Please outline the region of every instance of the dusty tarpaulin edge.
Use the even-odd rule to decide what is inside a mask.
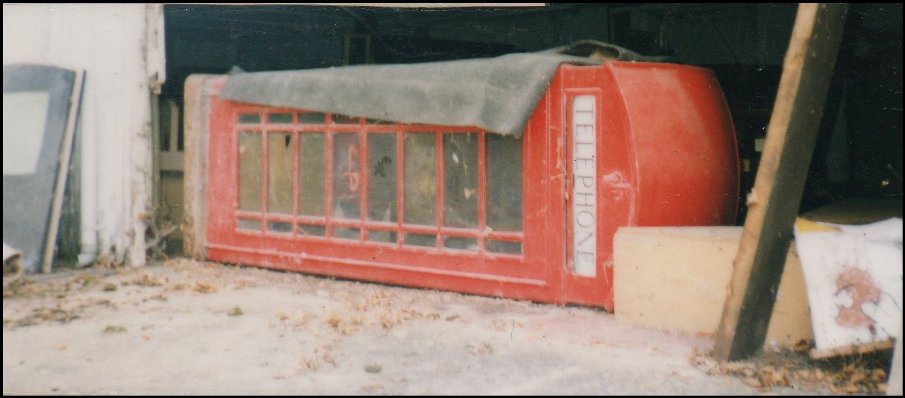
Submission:
[[[558,67],[564,63],[587,65],[599,64],[600,61],[583,57],[546,52],[511,54],[493,58],[413,64],[351,66],[303,70],[243,73],[230,76],[220,96],[225,99],[246,103],[278,107],[294,108],[400,122],[458,126],[472,126],[505,135],[521,136],[529,118],[545,92]]]

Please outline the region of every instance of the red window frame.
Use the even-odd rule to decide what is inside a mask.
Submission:
[[[332,124],[333,116],[327,112],[322,125],[299,125],[299,109],[266,107],[223,100],[218,97],[220,83],[213,88],[210,100],[210,123],[208,171],[208,225],[205,245],[206,257],[214,260],[327,275],[512,298],[563,303],[559,280],[562,276],[565,253],[564,165],[559,161],[564,144],[561,130],[546,128],[551,117],[561,117],[562,110],[553,105],[549,94],[545,95],[522,136],[522,228],[520,232],[491,230],[487,225],[487,138],[490,133],[477,128],[393,123],[378,124],[360,117],[355,124]],[[358,134],[359,165],[369,165],[367,139],[370,133],[396,134],[396,222],[368,221],[367,176],[358,181],[363,190],[358,219],[339,219],[331,216],[332,177],[328,166],[325,170],[326,207],[324,217],[298,216],[299,133],[324,132],[325,148],[324,165],[333,165],[333,135],[350,133]],[[443,209],[444,191],[443,142],[444,134],[474,133],[478,140],[478,219],[476,228],[457,228],[445,226]],[[436,226],[404,223],[404,134],[426,132],[435,135],[436,171]],[[271,132],[290,134],[292,138],[293,167],[292,214],[277,214],[267,211],[268,141],[265,136]],[[256,131],[261,135],[261,212],[239,210],[239,169],[238,136],[241,131]],[[406,233],[433,234],[437,239],[434,247],[406,245]],[[521,254],[487,251],[489,241],[521,243]],[[477,250],[464,250],[442,247],[446,238],[475,239]],[[396,243],[367,241],[368,231],[396,231]],[[308,236],[297,233],[299,223],[324,226],[325,236]],[[335,228],[358,228],[358,239],[337,238],[332,233]],[[267,115],[292,113],[292,123],[268,124]],[[260,221],[259,229],[253,231],[238,229],[238,218]],[[270,221],[293,225],[290,233],[269,231]],[[239,114],[259,114],[260,123],[239,124]]]
[[[368,245],[387,245],[389,243],[367,240],[369,231],[384,231],[397,232],[397,241],[388,245],[406,247],[405,236],[412,233],[436,235],[434,250],[460,250],[443,247],[444,238],[474,238],[477,243],[477,255],[483,255],[523,257],[521,253],[515,254],[487,251],[486,241],[501,241],[523,244],[524,231],[495,231],[487,229],[486,200],[487,186],[486,134],[492,134],[479,129],[458,127],[394,124],[367,124],[365,118],[357,118],[357,123],[335,123],[333,113],[315,113],[323,116],[324,123],[299,123],[299,115],[307,112],[295,110],[283,110],[257,106],[244,106],[234,108],[233,134],[251,133],[261,136],[260,208],[259,212],[235,209],[236,220],[258,221],[260,225],[258,232],[236,226],[236,233],[252,236],[287,236],[286,232],[272,231],[269,222],[281,222],[293,225],[289,236],[300,239],[329,240],[339,239],[356,241]],[[444,138],[445,134],[474,134],[477,138],[477,228],[447,227],[444,218],[445,179]],[[404,171],[405,153],[404,142],[408,134],[435,135],[436,182],[435,225],[405,223],[405,182]],[[368,221],[370,172],[362,172],[361,165],[371,165],[369,139],[369,134],[383,134],[395,136],[397,160],[393,164],[396,177],[396,222]],[[324,158],[324,186],[326,191],[324,216],[299,215],[299,191],[305,187],[299,187],[300,139],[301,134],[322,134],[325,139]],[[334,204],[333,181],[337,172],[335,158],[335,136],[340,135],[355,134],[359,145],[355,148],[359,169],[345,172],[354,175],[352,179],[359,190],[359,214],[358,219],[334,217]],[[269,211],[270,174],[269,149],[271,134],[291,134],[292,170],[292,214],[283,214]],[[325,237],[303,234],[295,227],[299,224],[325,226]],[[358,239],[335,236],[336,228],[356,228],[359,232]],[[291,115],[292,123],[265,123],[274,115]],[[246,115],[255,115],[261,122],[256,123],[242,123],[241,118]]]

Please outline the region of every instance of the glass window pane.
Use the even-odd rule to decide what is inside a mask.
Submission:
[[[521,254],[522,248],[522,244],[519,242],[497,241],[490,240],[492,241],[487,241],[487,251],[496,253],[513,254]]]
[[[253,132],[241,132],[238,139],[239,159],[239,210],[256,211],[261,211],[261,172],[262,166],[261,159],[262,145],[261,135]]]
[[[24,91],[26,92],[3,93],[3,175],[24,175],[35,174],[37,170],[46,128],[50,98],[50,93],[45,91]]]
[[[411,224],[435,225],[436,221],[435,212],[436,204],[436,183],[437,179],[436,170],[436,136],[432,133],[409,133],[405,135],[404,178],[404,222]]]
[[[497,231],[522,231],[522,198],[523,170],[522,153],[523,139],[490,133],[485,135],[486,144],[487,190],[487,225]]]
[[[443,136],[444,188],[444,224],[453,227],[474,228],[478,226],[477,214],[478,148],[478,138],[476,133],[448,133]]]
[[[334,148],[333,153],[333,218],[360,218],[360,184],[361,180],[360,169],[360,158],[358,134],[352,133],[334,134],[333,143]]]
[[[360,119],[361,118],[349,116],[337,114],[333,114],[333,122],[336,124],[358,124]]]
[[[325,113],[309,112],[299,113],[299,124],[323,124],[325,121]]]
[[[333,229],[333,236],[337,238],[358,240],[360,237],[360,230],[357,228],[340,228],[338,227]]]
[[[373,242],[396,243],[396,232],[392,231],[381,231],[373,230],[368,232],[368,240]]]
[[[420,246],[435,247],[436,245],[436,235],[428,234],[414,234],[410,233],[405,235],[405,244],[408,245]]]
[[[281,123],[288,124],[292,123],[292,113],[274,113],[268,115],[268,123]]]
[[[369,195],[368,202],[368,220],[391,222],[396,222],[396,180],[396,134],[373,133],[368,135],[368,154],[370,164],[368,190]]]
[[[252,113],[248,114],[239,114],[239,123],[242,124],[255,124],[260,123],[260,115],[256,113]]]
[[[298,225],[298,232],[300,235],[317,236],[325,236],[326,229],[324,226],[314,225]]]
[[[454,249],[474,251],[478,250],[477,239],[469,238],[449,237],[445,239],[444,246],[447,248]]]
[[[370,125],[381,124],[394,124],[394,122],[392,121],[376,119],[365,119],[365,123]]]
[[[273,232],[286,233],[292,233],[292,224],[283,222],[268,222],[268,229]]]
[[[300,153],[299,160],[299,215],[321,216],[325,215],[325,144],[324,133],[304,133],[299,135],[299,149]]]
[[[268,212],[277,213],[290,214],[292,210],[292,166],[293,162],[292,143],[292,135],[289,133],[280,132],[278,133],[268,133]]]

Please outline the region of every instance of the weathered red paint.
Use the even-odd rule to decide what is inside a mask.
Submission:
[[[734,222],[738,195],[738,156],[733,125],[719,83],[708,69],[672,64],[613,62],[600,66],[561,66],[535,110],[523,136],[523,233],[485,231],[486,166],[484,160],[484,132],[479,133],[478,229],[404,225],[404,221],[386,222],[367,221],[367,199],[360,202],[361,221],[266,214],[266,178],[262,183],[262,213],[238,211],[238,163],[236,115],[240,112],[274,112],[299,110],[270,108],[221,100],[217,95],[225,80],[211,84],[206,253],[213,260],[341,277],[552,303],[572,303],[613,309],[612,237],[620,226],[724,225]],[[597,268],[595,277],[576,276],[569,267],[571,240],[570,164],[571,160],[570,101],[576,95],[594,95],[597,108]],[[366,229],[418,232],[473,238],[481,242],[488,238],[522,243],[522,255],[488,253],[482,245],[474,252],[383,243],[267,232],[268,220],[291,222],[305,221],[326,226],[328,236],[334,226],[357,227],[363,239]],[[402,192],[404,155],[402,140],[397,138],[397,213],[403,214]],[[264,218],[261,231],[237,230],[237,215]],[[293,193],[293,214],[298,214],[298,140],[294,140]],[[405,132],[441,128],[437,126],[381,125],[374,130],[394,130],[397,137]],[[437,163],[437,216],[442,226],[442,152],[438,150],[441,161]],[[365,133],[373,126],[363,123],[337,127],[337,131],[358,131],[361,148],[365,148]],[[327,212],[332,199],[332,177],[327,167]],[[332,164],[332,134],[326,134],[328,149],[325,162]],[[443,127],[442,131],[480,131],[474,128]],[[356,154],[362,165],[368,165],[366,149]],[[367,198],[367,172],[359,184]],[[303,131],[297,124],[292,128],[280,127],[279,131]],[[262,161],[265,178],[268,166],[265,156]],[[266,157],[268,139],[261,140]],[[257,128],[267,129],[265,118]],[[437,135],[438,149],[443,140]]]

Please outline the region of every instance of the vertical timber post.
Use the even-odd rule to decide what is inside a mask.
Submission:
[[[712,355],[719,360],[739,360],[753,355],[763,346],[793,229],[794,220],[798,212],[806,178],[836,60],[845,20],[846,6],[842,4],[803,3],[799,6],[788,49],[785,55],[783,70],[754,187],[748,197],[749,207],[737,256],[733,264],[733,271]]]

